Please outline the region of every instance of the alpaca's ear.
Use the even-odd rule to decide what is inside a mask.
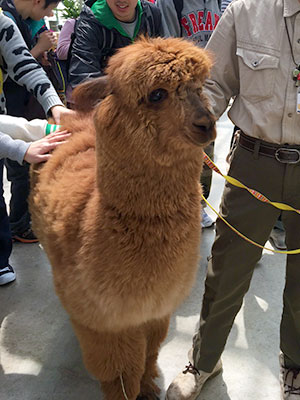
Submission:
[[[72,100],[74,103],[74,110],[81,112],[91,112],[100,101],[110,94],[110,89],[109,80],[107,76],[103,76],[101,77],[89,80],[77,86],[72,93]]]

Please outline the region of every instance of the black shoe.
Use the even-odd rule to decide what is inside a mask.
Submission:
[[[15,241],[23,243],[35,243],[39,241],[33,232],[31,228],[28,228],[25,232],[18,234],[13,234],[12,238],[14,242]]]

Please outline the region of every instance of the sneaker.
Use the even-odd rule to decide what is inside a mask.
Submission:
[[[196,369],[190,361],[189,365],[184,368],[186,369],[179,374],[172,382],[167,391],[166,396],[166,400],[195,400],[199,395],[205,382],[209,379],[215,376],[222,371],[222,364],[220,359],[211,373],[209,373]]]
[[[5,267],[0,269],[0,284],[1,286],[9,283],[14,281],[16,279],[16,275],[12,267],[9,264]]]
[[[300,400],[300,370],[296,369],[286,368],[284,366],[284,357],[282,352],[279,357],[280,363],[280,376],[281,396],[282,400]]]
[[[286,250],[285,237],[285,231],[281,229],[274,227],[271,232],[270,235],[269,239],[272,245],[275,247],[280,250]]]
[[[206,212],[204,208],[202,208],[202,217],[201,224],[202,228],[208,228],[214,225],[214,221],[211,218]]]
[[[20,234],[13,234],[12,238],[14,242],[15,241],[23,243],[34,243],[38,242],[38,240],[31,228],[28,228],[26,231]]]

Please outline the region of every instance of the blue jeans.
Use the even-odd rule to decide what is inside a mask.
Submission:
[[[30,189],[29,176],[29,164],[21,165],[15,161],[10,160],[6,159],[5,164],[7,171],[7,177],[11,184],[11,189],[10,212],[9,219],[10,227],[12,235],[16,234],[20,234],[24,232],[30,228],[30,223],[31,217],[28,208],[28,203],[27,201]]]
[[[8,261],[12,250],[12,242],[8,216],[7,213],[6,206],[4,198],[3,181],[3,171],[4,161],[3,158],[0,162],[0,268],[6,267],[8,265]]]

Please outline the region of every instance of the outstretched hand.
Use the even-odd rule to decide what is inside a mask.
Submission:
[[[52,116],[56,124],[60,124],[61,122],[61,117],[64,115],[70,114],[74,114],[75,113],[74,111],[67,108],[63,106],[58,105],[51,108],[51,110]]]
[[[59,132],[55,132],[45,137],[30,144],[30,145],[26,152],[24,157],[24,161],[34,164],[47,161],[51,156],[50,152],[54,150],[58,146],[66,142],[70,135],[72,134],[65,130]]]

